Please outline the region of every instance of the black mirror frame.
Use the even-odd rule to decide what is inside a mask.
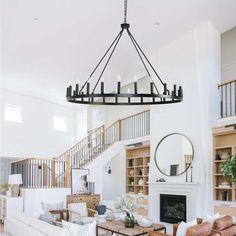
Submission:
[[[190,139],[185,135],[181,133],[171,133],[165,136],[161,139],[156,147],[154,156],[154,160],[157,168],[163,175],[170,177],[174,177],[182,175],[191,167],[194,160],[194,148],[192,143]],[[173,135],[180,135],[184,137],[190,142],[192,149],[193,154],[191,155],[193,156],[192,159],[191,165],[182,172],[177,175],[174,176],[168,175],[162,171],[159,167],[157,163],[156,156],[156,155],[158,148],[164,139],[165,139],[170,136],[172,136]]]

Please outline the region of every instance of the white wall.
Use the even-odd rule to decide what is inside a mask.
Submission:
[[[76,143],[77,136],[81,137],[86,134],[87,124],[85,121],[86,111],[67,107],[48,102],[43,100],[9,91],[1,89],[0,114],[0,156],[11,157],[56,157]],[[4,121],[4,104],[9,104],[19,106],[22,108],[23,123],[16,123],[8,121]],[[67,121],[67,132],[53,130],[53,115],[65,117]]]
[[[124,148],[121,152],[103,166],[103,200],[113,200],[124,195],[125,193],[125,153]],[[110,174],[106,171],[106,166],[108,171],[109,166],[111,169],[111,174]]]
[[[222,81],[224,81],[231,80],[236,78],[236,27],[234,27],[234,28],[222,34],[221,39],[221,51],[222,55],[221,60],[221,66],[222,70],[221,75],[222,73]]]
[[[98,157],[90,164],[86,168],[90,170],[89,182],[95,182],[95,191],[97,194],[101,194],[101,200],[114,200],[124,195],[126,190],[125,187],[125,149],[126,145],[140,142],[149,141],[151,137],[147,136],[139,138],[135,139],[117,142],[110,147]],[[110,175],[105,172],[106,165],[107,167],[111,166],[112,174]]]
[[[159,66],[160,75],[162,73],[170,84],[180,80],[184,90],[184,101],[179,104],[160,106],[151,106],[151,156],[154,156],[155,147],[162,138],[169,133],[177,132],[185,134],[193,143],[195,154],[193,166],[193,180],[200,183],[200,189],[198,195],[198,214],[201,215],[205,212],[210,212],[210,200],[212,191],[211,186],[212,177],[211,179],[212,148],[211,131],[215,124],[217,116],[217,84],[220,80],[220,35],[209,21],[183,35],[168,45],[159,50],[153,57],[153,62]],[[157,177],[166,179],[169,182],[185,182],[185,175],[178,177],[167,177],[162,175],[157,169],[154,163],[154,158],[152,158],[150,169],[150,180],[155,181]]]
[[[64,208],[66,208],[66,199],[67,195],[71,194],[71,189],[67,188],[61,188],[41,189],[23,189],[25,188],[21,189],[21,196],[23,197],[24,201],[24,212],[27,214],[34,216],[40,212],[41,212],[41,202],[52,204],[62,202],[64,203]]]

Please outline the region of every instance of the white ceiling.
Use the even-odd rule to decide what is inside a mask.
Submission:
[[[65,102],[65,87],[79,79],[81,81],[85,79],[118,33],[123,16],[123,0],[5,0],[1,0],[2,31],[1,36],[2,43],[1,62],[2,80],[1,87],[56,102]],[[236,25],[236,0],[129,0],[128,20],[131,25],[131,30],[145,52],[149,55],[156,51],[157,49],[203,21],[211,20],[221,33]],[[130,45],[125,37],[121,42],[105,76],[106,80],[116,80],[119,74],[124,79],[142,75],[140,64],[131,44]]]

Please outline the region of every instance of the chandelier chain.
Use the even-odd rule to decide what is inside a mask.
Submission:
[[[127,21],[127,6],[128,2],[127,1],[129,0],[124,0],[124,23],[128,22]]]

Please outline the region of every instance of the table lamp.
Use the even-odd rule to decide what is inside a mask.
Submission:
[[[20,174],[12,174],[14,175],[9,175],[9,179],[8,184],[12,185],[11,186],[11,196],[13,197],[17,197],[19,196],[20,188],[19,186],[22,184],[22,175]]]

